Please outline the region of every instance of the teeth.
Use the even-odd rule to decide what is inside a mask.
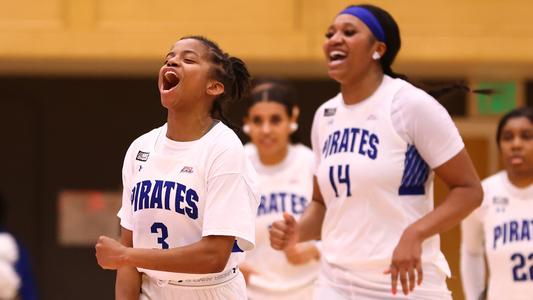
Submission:
[[[173,71],[167,71],[164,75],[167,80],[171,81],[175,79],[176,77],[177,79],[177,74]]]
[[[342,51],[336,50],[332,50],[329,55],[331,59],[340,59],[346,57],[347,53]]]

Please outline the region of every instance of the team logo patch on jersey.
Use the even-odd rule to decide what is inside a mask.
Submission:
[[[333,116],[336,114],[336,108],[325,108],[324,112],[324,116],[326,117]]]
[[[496,212],[505,212],[505,209],[508,204],[509,204],[509,199],[506,197],[496,196],[494,197],[493,198],[493,205],[495,206]]]
[[[147,152],[139,151],[136,157],[136,160],[143,161],[147,161],[149,156],[149,152]]]
[[[184,166],[180,172],[181,173],[193,173],[193,167],[185,166]]]

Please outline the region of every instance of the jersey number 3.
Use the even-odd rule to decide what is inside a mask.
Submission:
[[[162,249],[168,249],[169,247],[168,243],[165,241],[168,237],[168,231],[167,227],[163,223],[157,222],[151,226],[151,232],[154,233],[159,233],[160,235],[161,236],[157,238],[158,243],[161,244]]]
[[[346,196],[349,197],[351,196],[350,170],[350,165],[338,165],[336,166],[330,166],[329,171],[329,178],[336,197],[339,197],[338,189],[338,185],[342,184],[346,184]]]

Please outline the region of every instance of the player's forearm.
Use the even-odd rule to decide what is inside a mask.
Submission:
[[[476,208],[481,204],[483,195],[481,187],[474,184],[470,186],[452,188],[448,194],[444,202],[432,211],[408,227],[405,231],[418,236],[419,239],[424,240],[434,235],[448,230],[457,225]]]
[[[169,249],[150,249],[128,248],[124,258],[124,264],[147,269],[172,272],[199,274],[216,273],[222,271],[226,265],[230,255],[233,245],[234,237],[218,236],[203,237],[200,241],[190,245]]]
[[[138,300],[140,292],[141,284],[141,276],[137,269],[133,267],[125,266],[118,269],[117,272],[115,288],[115,298],[118,300]]]
[[[302,242],[312,240],[321,240],[321,233],[322,225],[326,209],[323,203],[316,201],[311,201],[299,221],[299,242]]]

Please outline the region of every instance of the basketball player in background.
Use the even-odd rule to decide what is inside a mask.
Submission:
[[[298,128],[299,109],[294,103],[294,94],[287,84],[277,81],[263,81],[255,86],[249,99],[243,130],[250,138],[251,142],[244,147],[259,176],[258,186],[261,196],[261,201],[257,212],[256,227],[256,247],[247,254],[245,263],[241,268],[247,278],[247,287],[249,299],[254,300],[270,299],[285,300],[311,299],[318,269],[319,252],[315,241],[301,243],[283,252],[272,249],[269,242],[268,229],[272,222],[282,217],[284,212],[289,212],[298,219],[311,199],[314,162],[314,155],[310,149],[300,144],[291,144],[291,136]]]
[[[504,115],[498,124],[496,138],[503,164],[505,169],[483,180],[484,198],[482,206],[474,211],[462,224],[461,275],[466,300],[496,299],[517,300],[533,299],[533,110],[530,106],[515,109]],[[487,275],[488,277],[488,290],[487,297],[483,297]],[[485,255],[487,259],[490,276],[485,269]]]
[[[274,222],[270,231],[271,245],[277,249],[287,249],[299,242],[322,238],[321,267],[314,299],[452,299],[446,284],[446,277],[450,275],[449,266],[440,250],[439,233],[454,227],[482,202],[482,191],[480,182],[457,129],[447,112],[432,96],[412,85],[390,69],[400,47],[400,36],[398,26],[392,17],[383,9],[370,5],[349,6],[339,13],[327,30],[323,47],[327,62],[329,76],[340,83],[341,93],[323,104],[316,112],[312,128],[312,145],[317,163],[313,200],[298,222],[287,212],[282,220]],[[434,210],[433,191],[434,172],[451,188],[443,203]],[[403,294],[397,294],[398,283]]]
[[[21,284],[21,279],[19,275],[16,271],[15,266],[19,258],[17,244],[15,238],[10,233],[5,230],[4,223],[7,210],[5,201],[1,193],[0,195],[0,299],[5,300],[3,299],[9,300],[14,299],[18,295],[19,288]]]
[[[189,36],[178,40],[166,55],[159,73],[159,87],[162,105],[168,110],[167,123],[143,135],[134,141],[126,153],[123,170],[124,191],[122,207],[118,214],[121,220],[122,231],[120,243],[107,237],[101,237],[96,246],[96,255],[101,268],[117,270],[116,299],[246,299],[245,280],[237,267],[244,257],[243,251],[252,249],[254,245],[254,227],[259,195],[255,189],[255,171],[246,156],[242,144],[234,132],[215,117],[225,120],[220,103],[231,99],[238,100],[246,95],[250,85],[250,77],[245,65],[241,60],[225,53],[213,42],[203,37]]]
[[[30,253],[26,246],[18,239],[11,234],[5,226],[6,218],[9,212],[8,205],[6,200],[0,192],[0,299],[38,300],[38,291],[31,261]],[[18,295],[18,298],[13,298],[13,295]]]

